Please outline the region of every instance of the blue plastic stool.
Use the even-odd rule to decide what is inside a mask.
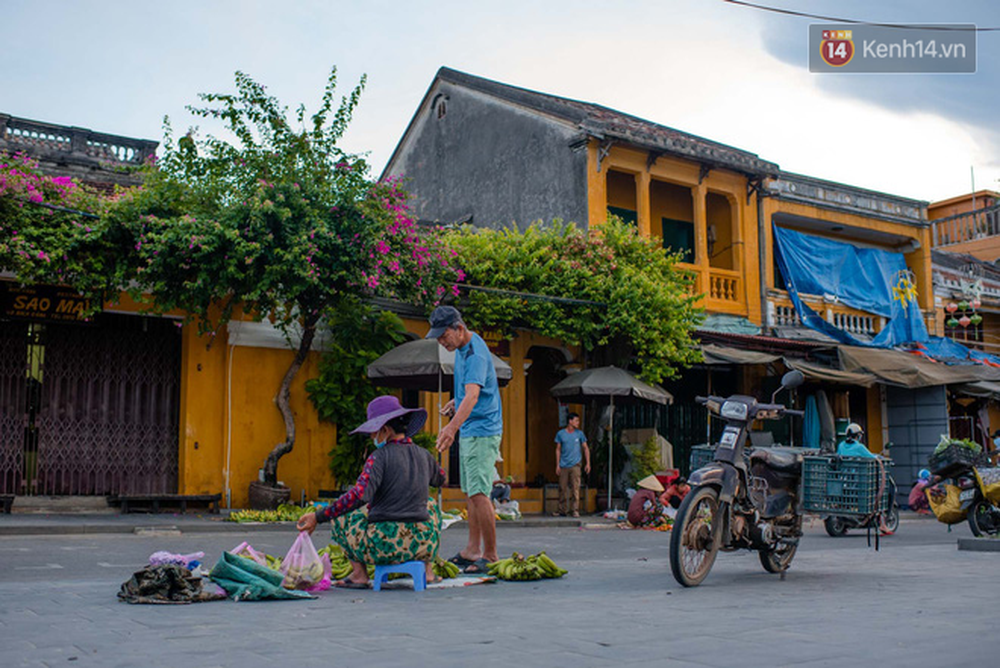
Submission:
[[[376,565],[374,570],[373,583],[373,591],[380,591],[382,584],[391,573],[401,573],[411,575],[415,591],[424,591],[426,588],[426,564],[421,561],[410,561],[401,564],[383,565]]]

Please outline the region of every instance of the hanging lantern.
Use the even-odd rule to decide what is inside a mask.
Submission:
[[[970,319],[971,324],[975,325],[979,325],[983,321],[983,317],[977,313],[972,315],[969,319]]]
[[[953,313],[958,309],[958,305],[954,302],[951,302],[947,304],[945,308],[948,313]]]
[[[959,324],[963,327],[967,327],[971,323],[971,319],[967,316],[963,315],[958,321]]]
[[[964,311],[968,309],[970,304],[966,301],[960,301],[957,306],[960,310]]]
[[[959,323],[958,319],[953,318],[949,318],[946,322],[946,326],[952,328],[956,327]]]
[[[974,310],[978,310],[981,306],[981,301],[977,298],[978,299],[973,299],[970,303],[970,305]]]

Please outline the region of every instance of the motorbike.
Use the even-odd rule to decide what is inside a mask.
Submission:
[[[718,552],[748,549],[757,551],[763,568],[769,572],[784,575],[795,555],[802,534],[798,498],[802,465],[801,452],[778,448],[757,448],[747,458],[746,453],[750,427],[755,420],[771,420],[804,413],[775,403],[778,392],[800,386],[805,379],[800,371],[791,371],[782,376],[781,385],[771,397],[771,403],[759,403],[755,398],[743,395],[696,397],[695,401],[726,422],[714,455],[714,461],[694,471],[687,479],[692,488],[678,509],[671,534],[669,555],[673,576],[682,586],[691,587],[700,584],[711,570]]]
[[[832,537],[839,537],[844,535],[851,529],[874,527],[878,528],[883,527],[893,534],[898,530],[900,518],[899,506],[895,499],[897,489],[894,481],[891,476],[888,476],[890,507],[873,518],[861,516],[826,516],[824,520],[824,526],[827,533]]]
[[[959,499],[962,509],[967,511],[967,520],[971,531],[975,537],[1000,535],[1000,508],[989,499],[985,495],[981,481],[972,470],[954,479],[960,490]]]

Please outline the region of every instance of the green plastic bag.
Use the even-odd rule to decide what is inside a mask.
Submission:
[[[290,590],[282,587],[283,574],[260,565],[250,559],[223,552],[222,557],[213,568],[209,576],[211,580],[221,586],[234,601],[277,599],[312,599],[316,597],[304,591]]]

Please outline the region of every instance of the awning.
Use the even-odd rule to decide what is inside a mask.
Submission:
[[[1000,383],[988,381],[979,381],[972,383],[968,383],[954,386],[953,388],[956,392],[970,396],[976,397],[1000,399]]]
[[[837,350],[843,370],[873,374],[885,383],[910,388],[914,388],[988,381],[1000,382],[1000,369],[981,364],[961,365],[949,365],[933,361],[918,355],[885,349],[842,346]]]
[[[744,364],[767,364],[779,360],[780,356],[774,354],[735,348],[713,344],[704,344],[702,348],[704,359],[704,364],[709,365]]]
[[[879,382],[879,378],[871,373],[841,370],[797,359],[791,359],[786,357],[783,361],[787,367],[800,371],[809,379],[844,385],[870,387]]]

